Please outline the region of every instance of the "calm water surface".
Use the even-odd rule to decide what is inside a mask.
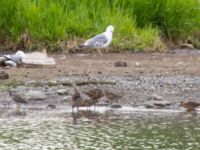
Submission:
[[[20,149],[21,150],[61,149],[72,150],[144,150],[148,149],[163,150],[200,150],[200,114],[194,115],[179,113],[160,113],[146,112],[141,113],[137,112],[125,113],[118,111],[117,112],[107,111],[104,113],[99,113],[92,111],[82,111],[73,114],[68,112],[58,110],[46,111],[35,111],[28,111],[25,116],[17,116],[10,112],[1,112],[0,123],[0,149],[5,150],[9,150],[11,149],[16,150]]]

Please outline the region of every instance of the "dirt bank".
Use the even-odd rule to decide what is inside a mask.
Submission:
[[[58,104],[69,104],[69,98],[73,91],[72,87],[68,84],[73,80],[79,82],[93,82],[93,84],[86,84],[79,86],[81,91],[92,89],[96,87],[123,95],[119,102],[122,105],[153,107],[152,103],[158,102],[164,105],[158,107],[165,108],[178,108],[180,100],[189,100],[200,101],[200,85],[200,71],[199,67],[200,61],[200,51],[196,50],[173,50],[168,53],[155,53],[151,54],[139,53],[107,54],[100,56],[99,55],[95,56],[90,54],[75,54],[71,55],[59,54],[50,54],[50,56],[54,57],[57,63],[55,67],[31,68],[20,68],[0,69],[7,72],[11,77],[7,80],[1,81],[0,94],[0,100],[2,105],[9,105],[14,104],[8,95],[7,90],[14,89],[20,92],[24,92],[25,93],[31,90],[36,90],[44,92],[47,96],[46,100],[42,101],[42,104],[48,105],[53,103]],[[128,66],[126,67],[115,67],[114,63],[121,60],[126,61]],[[66,94],[59,93],[59,90],[61,90],[66,89]],[[106,102],[105,98],[102,98],[101,103]]]

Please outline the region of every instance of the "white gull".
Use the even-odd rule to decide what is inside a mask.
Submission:
[[[93,37],[93,38],[88,39],[81,47],[97,48],[105,48],[112,42],[112,38],[114,30],[114,27],[111,25],[109,25],[106,29],[106,31]]]
[[[8,60],[10,60],[16,63],[20,62],[22,59],[23,58],[25,57],[25,53],[24,52],[19,50],[19,52],[18,50],[15,54],[9,55],[4,55],[4,57]]]

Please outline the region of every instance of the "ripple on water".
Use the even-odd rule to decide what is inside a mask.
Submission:
[[[54,149],[63,149],[86,150],[91,149],[100,150],[104,149],[107,150],[136,149],[134,150],[143,149],[178,149],[200,149],[200,145],[199,141],[200,137],[199,130],[200,132],[200,121],[198,116],[187,118],[187,122],[181,114],[171,115],[170,114],[164,115],[149,113],[136,113],[119,115],[119,113],[115,114],[111,112],[103,114],[91,113],[89,118],[85,113],[81,112],[79,115],[75,115],[76,119],[72,118],[72,114],[61,112],[54,112],[50,111],[38,113],[33,111],[28,113],[26,116],[16,117],[18,116],[2,117],[0,119],[0,149]]]

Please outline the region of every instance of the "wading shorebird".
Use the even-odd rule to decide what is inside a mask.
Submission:
[[[82,98],[79,91],[78,90],[76,86],[74,86],[74,91],[76,92],[72,95],[71,104],[72,108],[72,112],[74,112],[74,108],[76,107],[78,112],[79,107],[82,105]]]
[[[196,107],[200,106],[200,103],[191,101],[181,101],[180,106],[184,107],[184,109],[185,107],[187,112],[191,112],[196,110]]]
[[[92,89],[94,90],[84,91],[84,92],[87,96],[91,98],[91,102],[96,108],[96,104],[98,101],[98,99],[104,96],[104,94],[101,89]]]
[[[107,102],[111,104],[114,102],[118,102],[118,101],[122,96],[123,95],[119,95],[112,92],[106,91],[105,90],[105,95],[107,99]]]
[[[84,44],[79,47],[82,48],[93,48],[97,49],[97,51],[101,54],[102,54],[100,50],[102,48],[107,48],[110,44],[112,41],[113,34],[114,30],[114,27],[111,25],[109,25],[106,29],[106,31],[91,38],[87,40]]]
[[[85,99],[82,101],[82,105],[80,106],[87,107],[87,110],[89,110],[91,106],[95,105],[94,104],[94,101],[90,99]]]
[[[20,104],[27,104],[27,101],[22,97],[23,96],[18,93],[11,91],[9,91],[9,94],[11,97],[16,103],[16,112],[19,113],[20,113]]]

